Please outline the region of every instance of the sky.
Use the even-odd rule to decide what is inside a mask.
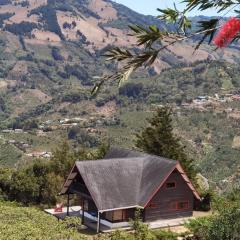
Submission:
[[[156,9],[159,8],[173,7],[173,3],[174,1],[179,9],[184,8],[184,5],[180,3],[182,1],[180,0],[135,0],[114,0],[112,1],[123,4],[140,13],[142,13],[148,15],[158,15],[158,11],[157,13]],[[215,10],[208,10],[208,11],[200,12],[196,11],[192,12],[190,16],[199,15],[213,16],[217,15]]]

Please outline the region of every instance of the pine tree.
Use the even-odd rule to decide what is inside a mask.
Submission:
[[[173,132],[172,119],[172,110],[168,107],[160,107],[157,111],[153,118],[148,119],[149,126],[144,129],[141,133],[136,135],[137,139],[135,144],[137,148],[141,149],[145,152],[159,156],[179,161],[189,177],[193,180],[195,179],[196,173],[191,159],[188,158],[181,143],[179,138],[175,136]]]

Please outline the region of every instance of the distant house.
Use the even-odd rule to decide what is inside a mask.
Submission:
[[[4,133],[13,133],[15,131],[11,129],[6,129],[1,131]]]
[[[79,204],[82,208],[82,220],[85,221],[84,216],[87,214],[96,217],[97,223],[97,231],[99,231],[100,221],[112,223],[118,223],[120,227],[122,222],[126,222],[134,217],[135,209],[142,209],[142,218],[144,222],[149,222],[164,219],[192,216],[195,202],[200,201],[200,197],[182,168],[179,162],[160,157],[139,152],[121,149],[111,149],[103,160],[83,161],[77,161],[73,167],[62,189],[61,194],[68,195],[75,194],[78,196]],[[69,210],[69,200],[67,209]]]
[[[17,133],[23,133],[23,129],[15,129],[14,132]]]
[[[240,101],[240,95],[236,95],[232,96],[232,99],[236,101]]]
[[[199,96],[195,99],[202,101],[204,101],[208,99],[208,97],[206,96]]]

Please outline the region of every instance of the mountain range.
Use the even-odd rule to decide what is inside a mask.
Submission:
[[[214,51],[214,47],[204,44],[197,52],[193,54],[196,43],[191,39],[169,47],[159,54],[157,61],[150,69],[137,72],[127,84],[120,89],[112,83],[106,85],[97,98],[93,99],[90,92],[95,82],[99,76],[116,71],[119,66],[115,63],[106,61],[102,55],[112,46],[118,46],[128,48],[137,53],[136,40],[130,33],[128,25],[135,24],[143,26],[156,25],[160,28],[170,27],[163,22],[151,16],[147,16],[137,13],[126,7],[109,0],[0,0],[0,125],[1,129],[27,129],[26,135],[13,132],[2,134],[0,140],[0,163],[11,166],[20,161],[28,161],[29,157],[37,153],[50,151],[66,138],[76,144],[88,142],[88,146],[95,146],[100,138],[111,138],[115,144],[132,146],[135,133],[144,126],[144,122],[153,104],[158,105],[169,103],[175,106],[192,100],[200,95],[208,95],[212,96],[216,93],[224,93],[239,90],[238,78],[240,71],[238,64],[240,51],[236,46],[222,50]],[[228,170],[224,173],[220,170],[213,176],[214,180],[221,180],[234,174],[237,163],[238,150],[232,148],[233,137],[227,139],[227,152],[222,158],[221,163],[215,162],[218,157],[218,150],[221,141],[217,142],[214,136],[214,130],[217,126],[211,126],[207,137],[203,130],[202,123],[196,120],[196,132],[192,133],[181,119],[192,122],[201,113],[193,111],[182,113],[184,117],[177,121],[181,125],[177,127],[177,133],[185,137],[187,142],[191,142],[189,149],[193,148],[199,159],[198,164],[200,168],[205,164],[204,173],[209,176],[206,172],[215,164],[219,166],[223,164]],[[69,136],[69,128],[59,128],[59,123],[76,118],[84,120],[88,123],[82,123],[88,132],[77,129],[74,134]],[[236,137],[239,129],[230,121],[220,117],[222,121],[219,132],[224,133],[226,126],[235,129]],[[217,155],[213,157],[212,164],[206,162],[206,157],[210,152]],[[233,156],[233,167],[228,165],[227,161],[228,155]],[[141,117],[139,123],[135,125],[134,117]],[[195,142],[196,138],[201,138],[201,146]],[[193,19],[195,21],[206,17],[200,16]],[[212,120],[208,112],[205,117]],[[37,127],[39,131],[31,131]],[[211,147],[203,150],[206,145]],[[223,136],[219,137],[224,141]]]

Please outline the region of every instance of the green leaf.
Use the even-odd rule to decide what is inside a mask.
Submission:
[[[98,83],[94,85],[93,89],[91,91],[91,95],[94,97],[98,94],[100,90],[103,85],[104,81],[104,79],[102,80]]]
[[[218,18],[214,18],[216,19],[211,19],[207,21],[198,21],[200,29],[196,32],[199,33],[204,32],[201,40],[200,40],[195,48],[195,52],[207,38],[208,36],[209,38],[208,43],[210,44],[212,41],[215,34],[217,30],[217,27],[219,20]]]
[[[134,33],[129,35],[134,36],[137,38],[137,44],[138,46],[145,45],[146,48],[151,48],[151,47],[155,42],[160,41],[162,40],[163,36],[166,36],[166,32],[162,32],[157,26],[153,25],[149,26],[148,28],[144,28],[140,26],[136,25],[132,26],[129,26],[129,27],[133,32]]]
[[[156,9],[161,13],[163,14],[160,15],[156,17],[161,20],[165,20],[170,23],[176,23],[180,15],[180,12],[175,9],[170,8],[164,9],[158,9],[160,8]]]
[[[119,84],[118,82],[119,87],[122,86],[123,83],[128,80],[130,76],[134,70],[134,67],[130,67],[130,68],[126,70],[126,71],[122,73],[121,77],[119,79]]]
[[[131,58],[132,56],[131,52],[129,50],[121,49],[119,47],[115,47],[107,51],[107,53],[103,55],[103,56],[107,57],[106,61],[114,60],[121,61]]]

